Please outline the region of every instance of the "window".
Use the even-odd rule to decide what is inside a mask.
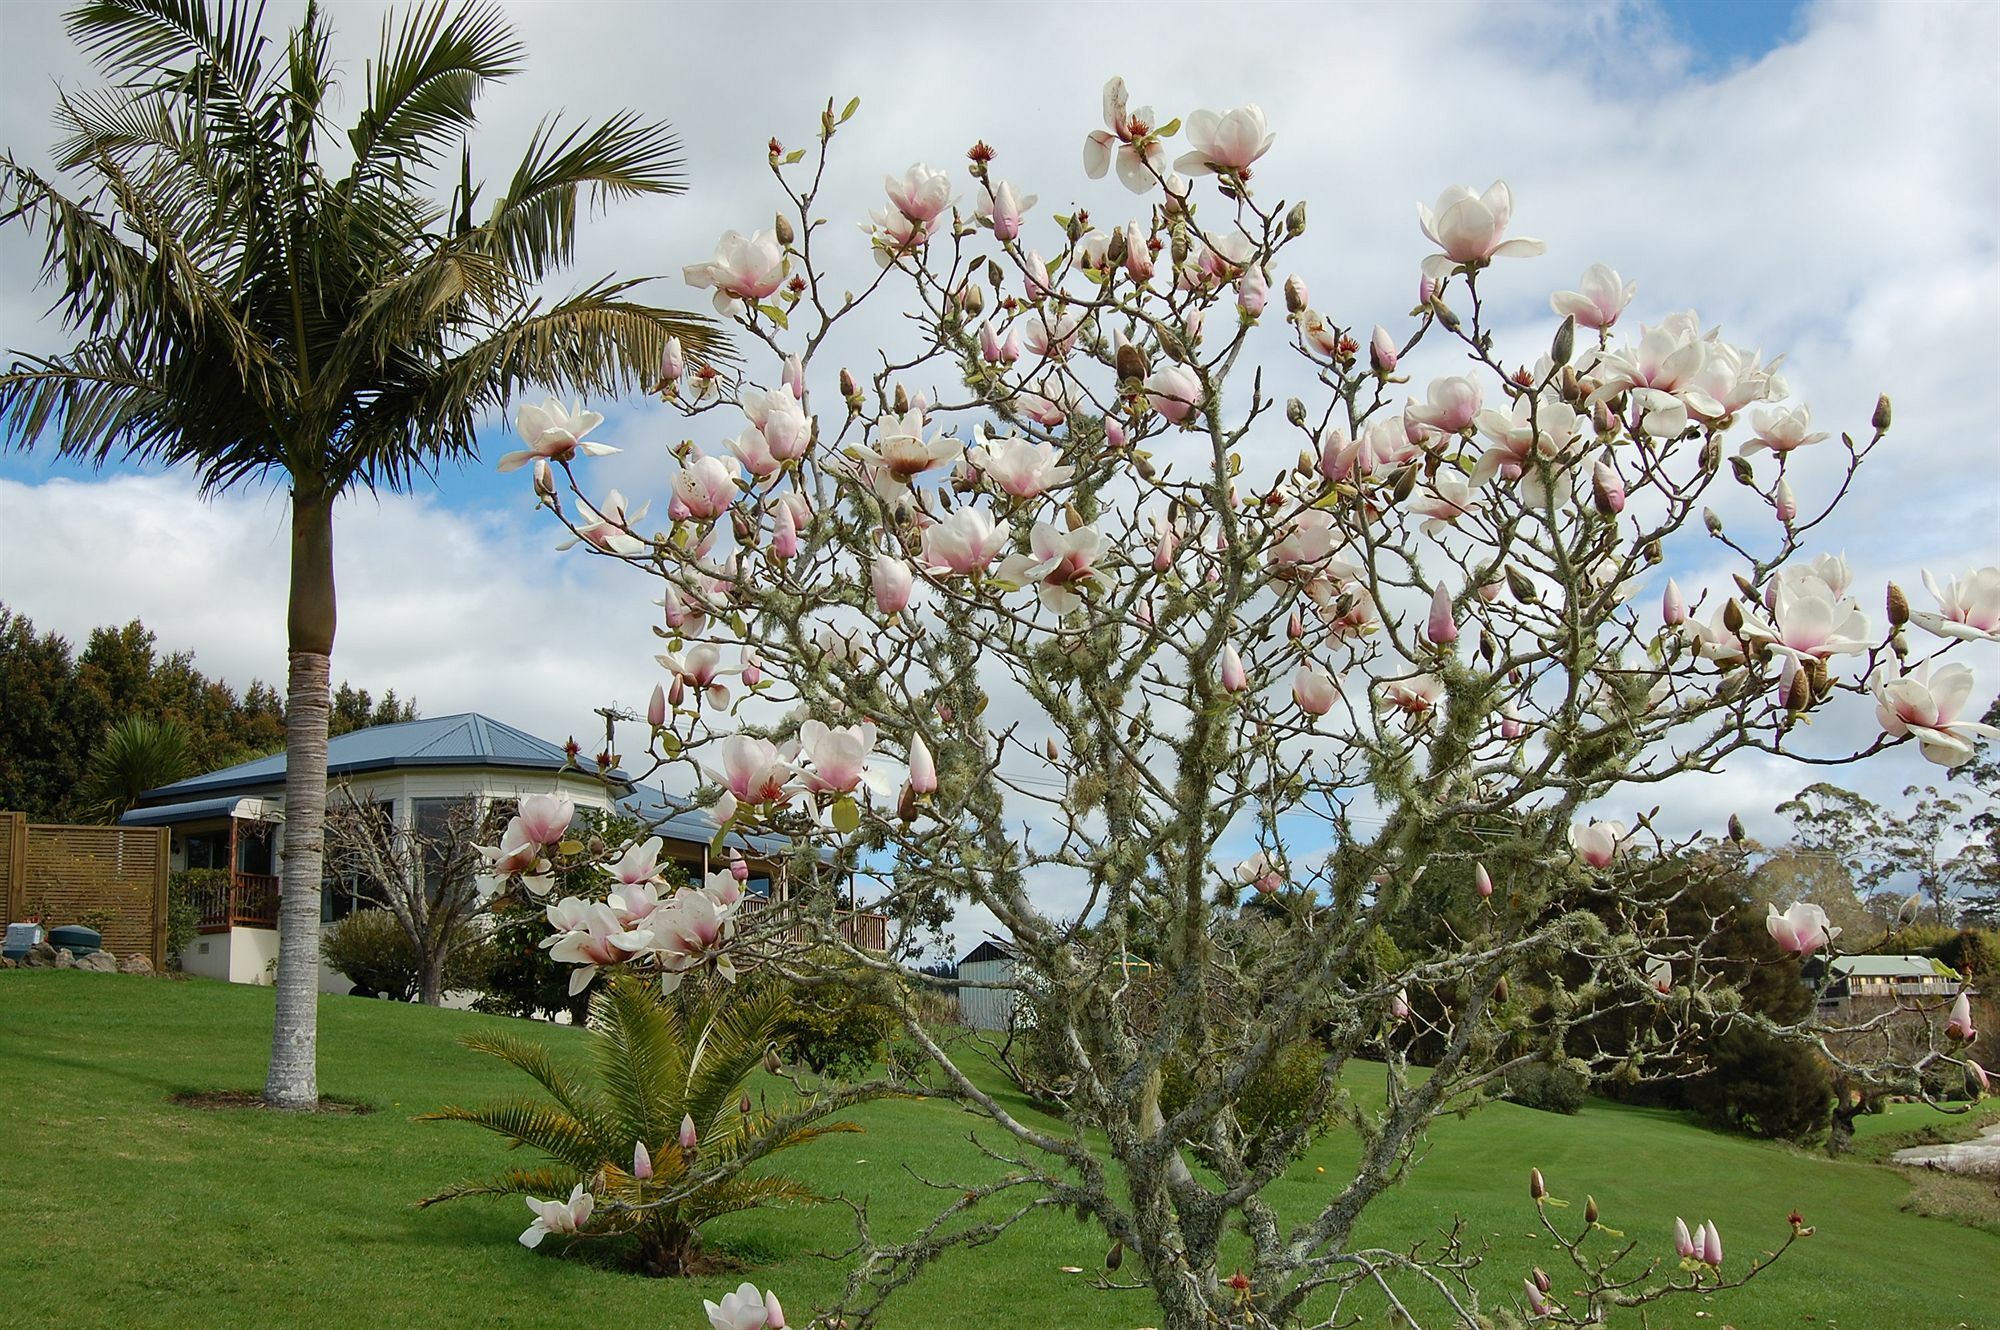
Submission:
[[[358,868],[350,864],[336,863],[330,854],[326,859],[322,880],[322,924],[333,923],[359,910],[376,905]],[[394,826],[394,801],[372,801],[365,806],[382,824]]]
[[[444,893],[453,876],[459,876],[462,887],[463,876],[473,865],[470,844],[476,801],[465,796],[442,798],[418,798],[413,803],[413,830],[417,838],[417,867],[429,897],[434,901]]]
[[[229,836],[227,830],[186,833],[183,840],[187,869],[228,868]]]

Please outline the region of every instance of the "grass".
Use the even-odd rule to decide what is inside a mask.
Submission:
[[[321,1014],[322,1089],[376,1111],[321,1117],[180,1107],[174,1094],[259,1085],[269,1033],[270,989],[62,972],[0,973],[0,1271],[0,1321],[12,1326],[569,1327],[577,1324],[700,1327],[700,1304],[743,1276],[671,1283],[618,1274],[514,1243],[529,1214],[516,1200],[465,1200],[418,1213],[411,1202],[447,1183],[503,1164],[501,1144],[473,1129],[410,1120],[448,1101],[475,1102],[522,1088],[502,1065],[456,1047],[458,1036],[508,1021],[383,1003],[329,998]],[[1747,1289],[1710,1300],[1667,1303],[1651,1327],[2000,1330],[2000,1236],[1908,1211],[1910,1180],[1897,1170],[1702,1132],[1674,1115],[1595,1102],[1570,1119],[1499,1104],[1437,1125],[1420,1168],[1370,1212],[1367,1240],[1408,1244],[1462,1216],[1491,1252],[1477,1282],[1504,1297],[1533,1262],[1555,1271],[1553,1246],[1535,1234],[1525,1172],[1538,1164],[1575,1219],[1586,1191],[1646,1251],[1669,1251],[1673,1215],[1719,1222],[1733,1269],[1780,1240],[1795,1205],[1819,1232]],[[1058,1267],[1099,1268],[1104,1244],[1096,1231],[1043,1214],[984,1249],[955,1253],[892,1303],[885,1325],[933,1330],[1127,1330],[1155,1324],[1145,1293],[1098,1291]],[[993,1174],[967,1140],[979,1121],[934,1099],[870,1105],[855,1115],[869,1134],[833,1138],[786,1156],[787,1166],[821,1191],[867,1199],[879,1234],[908,1234],[950,1195],[921,1186],[903,1167],[959,1182]],[[712,1230],[799,1314],[837,1288],[845,1267],[813,1254],[846,1245],[844,1206],[737,1216]],[[1352,1142],[1330,1137],[1270,1191],[1287,1215],[1303,1215],[1329,1194],[1353,1155]],[[1864,1136],[1934,1125],[1901,1108],[1864,1126]],[[550,1043],[574,1050],[577,1033],[546,1026]]]

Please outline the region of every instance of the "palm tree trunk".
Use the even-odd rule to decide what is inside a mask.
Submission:
[[[275,1022],[265,1101],[275,1108],[310,1110],[317,1106],[316,1036],[331,657],[335,628],[331,496],[293,492],[286,745],[285,822],[283,834]]]

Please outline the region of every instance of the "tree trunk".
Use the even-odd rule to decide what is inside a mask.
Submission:
[[[306,1110],[317,1107],[316,1034],[330,687],[330,659],[335,629],[331,497],[293,492],[286,739],[285,822],[283,832],[275,1023],[265,1101],[273,1107]]]
[[[423,1005],[438,1007],[442,1005],[443,991],[443,975],[448,962],[448,952],[440,952],[424,956],[421,962],[419,980],[419,1000]]]

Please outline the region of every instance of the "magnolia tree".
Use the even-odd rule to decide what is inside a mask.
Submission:
[[[1530,1195],[1575,1268],[1492,1273],[1455,1233],[1413,1248],[1359,1242],[1361,1216],[1411,1165],[1432,1119],[1481,1100],[1524,1061],[1604,1062],[1575,1032],[1611,1012],[1653,1011],[1674,1032],[1745,1019],[1704,935],[1670,931],[1655,877],[1678,843],[1654,823],[1660,783],[1752,753],[1839,764],[1908,744],[1947,767],[1974,753],[1973,677],[1952,651],[1997,634],[2000,569],[1955,578],[1921,611],[1889,586],[1886,617],[1863,609],[1849,567],[1813,541],[1891,425],[1886,399],[1862,433],[1822,432],[1769,364],[1683,313],[1628,334],[1629,284],[1601,264],[1557,294],[1538,360],[1504,360],[1492,321],[1544,246],[1514,233],[1509,187],[1452,188],[1423,208],[1415,308],[1381,324],[1318,309],[1284,258],[1307,227],[1305,206],[1265,198],[1253,170],[1273,140],[1256,106],[1161,123],[1112,80],[1083,165],[1132,191],[1130,220],[1042,211],[977,143],[964,179],[918,165],[892,178],[865,234],[878,270],[858,293],[832,278],[863,242],[816,215],[832,142],[850,114],[828,109],[811,153],[770,146],[776,227],[724,235],[712,259],[685,270],[769,368],[665,363],[661,394],[725,444],[675,444],[662,525],[589,481],[595,412],[526,407],[518,420],[541,499],[585,546],[660,579],[665,674],[626,766],[681,773],[723,828],[790,839],[777,907],[746,914],[729,874],[662,900],[647,892],[551,905],[559,956],[661,973],[768,966],[806,985],[871,973],[954,1094],[992,1120],[997,1179],[951,1179],[957,1199],[932,1227],[900,1243],[862,1234],[844,1296],[813,1324],[864,1324],[885,1297],[953,1243],[988,1240],[1037,1207],[1059,1206],[1103,1227],[1119,1277],[1149,1287],[1165,1327],[1336,1325],[1370,1299],[1417,1319],[1474,1325],[1498,1311],[1593,1324],[1613,1308],[1740,1283],[1769,1257],[1725,1264],[1719,1231],[1651,1218],[1656,1244],[1604,1239],[1593,1206],[1566,1226],[1536,1174]],[[1065,1090],[1061,1131],[1022,1118],[982,1088],[925,1018],[925,977],[902,954],[856,947],[840,920],[855,903],[899,917],[936,898],[988,911],[1018,952],[1013,988]],[[1343,1119],[1360,1145],[1355,1171],[1314,1214],[1282,1214],[1264,1195],[1313,1132]],[[1309,1036],[1323,1061],[1309,1105],[1279,1130],[1250,1128],[1245,1088]],[[885,303],[901,320],[863,368],[826,365],[837,330]],[[1915,1065],[1960,1057],[1965,1035],[1942,1012],[1917,1058],[1855,1070],[1915,1087]],[[1774,942],[1797,956],[1834,947],[1810,905],[1771,920]],[[782,1325],[751,1287],[710,1310],[718,1326]],[[1355,1102],[1341,1076],[1360,1058],[1380,1065],[1387,1097]],[[1879,720],[1858,743],[1816,720],[1846,707]],[[1701,587],[1666,579],[1668,564],[1723,570]],[[1771,1028],[1824,1048],[1828,1032],[1809,1023]],[[1423,358],[1449,372],[1412,384],[1404,367]],[[1651,1067],[1669,1067],[1679,1034],[1658,1041]],[[1808,1228],[1750,1237],[1780,1251]]]

